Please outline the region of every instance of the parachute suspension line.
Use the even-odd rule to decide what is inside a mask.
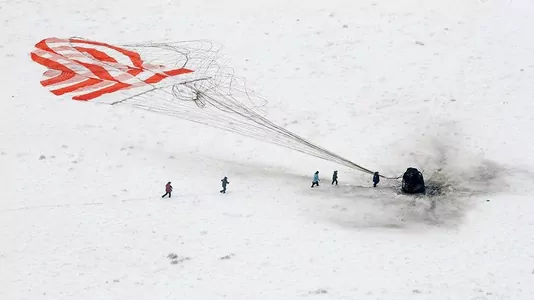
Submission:
[[[223,67],[217,64],[214,60],[201,63],[202,68],[194,65],[195,60],[189,57],[185,60],[190,64],[180,65],[180,67],[188,67],[194,70],[201,69],[199,77],[174,84],[167,88],[160,88],[159,91],[173,97],[153,97],[149,100],[145,100],[133,103],[132,98],[125,101],[132,105],[146,109],[145,104],[151,110],[224,130],[266,142],[271,143],[328,161],[334,162],[368,174],[373,174],[374,172],[319,146],[272,122],[254,110],[246,106],[242,101],[238,101],[233,94],[237,92],[243,95],[240,100],[248,100],[248,102],[253,103],[248,89],[239,87],[232,72],[222,72]],[[184,110],[181,106],[191,102],[195,103],[196,108]],[[180,51],[176,50],[173,52],[187,55],[188,51]],[[149,47],[158,48],[157,44]],[[156,106],[157,102],[162,103]],[[171,49],[173,47],[164,46]]]
[[[370,174],[373,174],[373,172],[354,163],[317,145],[316,145],[305,139],[277,125],[260,115],[252,111],[246,110],[247,114],[233,109],[222,102],[217,102],[226,108],[239,115],[248,119],[261,126],[263,126],[272,132],[277,136],[279,135],[282,137],[286,138],[286,140],[279,141],[278,144],[283,146],[290,147],[295,150],[320,158],[331,161],[334,161]],[[286,143],[292,141],[298,142],[294,145]],[[301,145],[308,146],[309,150],[305,147],[301,148],[296,146]],[[207,98],[215,102],[217,101],[211,97]],[[245,109],[247,108],[241,107],[239,107]]]
[[[321,147],[270,121],[265,117],[250,109],[232,97],[213,90],[206,92],[194,86],[194,82],[209,81],[213,78],[206,78],[173,85],[170,90],[160,90],[173,95],[173,99],[169,100],[165,97],[160,98],[165,102],[160,106],[154,105],[154,102],[150,104],[149,110],[177,117],[205,125],[214,127],[274,144],[325,160],[334,162],[368,174],[373,174],[374,172],[336,154]],[[202,117],[191,117],[190,112],[186,115],[178,106],[186,104],[180,99],[185,88],[192,91],[192,97],[188,101],[194,102],[197,107],[195,113]],[[131,98],[124,101],[135,107],[147,109],[142,103],[147,101],[134,102]],[[217,115],[220,111],[225,117],[221,118]]]

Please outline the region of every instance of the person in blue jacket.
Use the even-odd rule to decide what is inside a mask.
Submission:
[[[313,180],[312,182],[312,187],[311,185],[312,189],[314,186],[319,186],[319,171],[317,171],[314,174]]]

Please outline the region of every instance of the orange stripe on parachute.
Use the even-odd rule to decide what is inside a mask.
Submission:
[[[90,55],[96,59],[103,62],[109,62],[118,63],[118,61],[107,54],[99,50],[93,48],[79,47],[72,47],[75,49],[83,53],[84,52]]]
[[[148,84],[152,84],[157,83],[164,79],[168,77],[168,76],[163,74],[157,73],[150,77],[143,81]]]
[[[93,92],[73,97],[74,100],[88,101],[106,94],[112,93],[131,86],[131,85],[123,83],[117,83],[113,85]]]
[[[52,85],[69,80],[75,77],[77,75],[73,72],[68,72],[60,71],[61,73],[57,76],[46,80],[42,80],[41,83],[44,86]]]
[[[115,81],[118,82],[118,80],[109,73],[104,67],[94,64],[81,62],[76,60],[72,60],[74,61],[90,70],[92,73],[100,79],[111,81]]]
[[[48,47],[47,43],[45,41],[49,39],[43,39],[35,45],[36,48],[49,52],[58,54],[55,51]]]
[[[69,73],[73,75],[68,78],[65,77],[65,80],[72,78],[75,74],[75,72],[69,68],[59,63],[49,59],[44,58],[34,53],[31,53],[31,58],[36,62],[50,69],[61,71],[63,75],[63,73]],[[53,83],[58,83],[53,81],[54,78],[51,79],[43,80],[42,79],[41,83],[44,87]],[[61,77],[61,74],[60,76],[57,77]]]
[[[83,81],[63,88],[52,90],[51,92],[55,94],[56,95],[62,95],[66,93],[72,92],[82,88],[88,87],[102,82],[102,80],[91,78],[90,78]]]
[[[127,73],[133,76],[135,76],[143,72],[143,70],[142,69],[134,68],[127,66],[128,69],[129,67],[129,71]]]
[[[93,41],[89,41],[80,39],[76,39],[74,38],[69,40],[74,43],[83,43],[93,45],[108,47],[109,48],[117,51],[129,57],[135,67],[142,68],[143,61],[142,60],[139,54],[135,52],[105,43]]]
[[[178,68],[180,69],[176,69],[165,71],[164,72],[164,73],[170,76],[173,76],[185,74],[194,72],[195,71],[185,68]]]
[[[162,75],[162,73],[157,73],[145,80],[144,81],[145,83],[150,84],[157,83],[166,78],[170,76],[172,76],[184,74],[193,72],[194,71],[188,69],[182,68],[178,69],[177,69],[166,71],[164,71]]]

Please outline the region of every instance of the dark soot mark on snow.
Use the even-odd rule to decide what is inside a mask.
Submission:
[[[425,194],[408,195],[401,192],[401,182],[384,181],[379,184],[379,188],[366,188],[354,186],[340,190],[332,197],[336,202],[329,210],[328,219],[341,226],[358,228],[417,229],[422,225],[428,227],[456,227],[461,225],[468,210],[476,204],[479,197],[506,191],[509,186],[506,179],[517,171],[493,161],[487,160],[449,146],[449,144],[435,142],[429,151],[417,158],[426,167],[422,169],[427,189]]]
[[[429,156],[426,160],[425,165],[427,169],[423,174],[425,176],[427,191],[425,196],[431,197],[461,197],[482,195],[506,191],[508,184],[505,178],[512,173],[505,166],[493,161],[487,160],[474,155],[469,155],[469,152],[455,149],[439,142],[434,142],[435,150],[434,155]]]

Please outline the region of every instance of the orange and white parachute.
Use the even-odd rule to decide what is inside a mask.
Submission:
[[[268,120],[259,109],[266,102],[262,99],[253,96],[241,80],[236,77],[210,41],[191,41],[187,42],[131,44],[118,46],[77,37],[67,38],[56,38],[52,37],[38,42],[31,54],[31,60],[47,68],[40,83],[56,95],[69,95],[73,100],[88,101],[113,105],[124,105],[180,118],[229,131],[278,145],[350,167],[369,174],[375,173],[338,155],[316,145]]]
[[[77,38],[62,39],[58,38],[46,38],[35,45],[36,49],[30,53],[32,60],[48,68],[41,83],[45,87],[49,88],[51,92],[57,95],[72,93],[74,100],[91,100],[106,94],[128,89],[146,86],[158,83],[166,78],[194,72],[184,67],[176,68],[168,68],[163,65],[156,65],[145,62],[138,52],[104,43]]]

